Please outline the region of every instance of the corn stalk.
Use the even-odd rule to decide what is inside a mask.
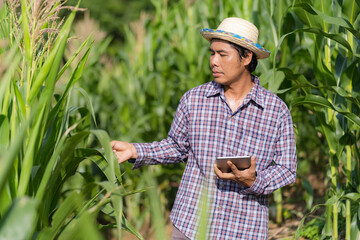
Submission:
[[[91,102],[87,101],[88,107],[75,107],[70,105],[71,95],[77,90],[73,87],[81,77],[93,43],[89,37],[67,62],[63,62],[64,56],[77,8],[73,6],[73,11],[63,20],[58,20],[58,12],[64,8],[62,1],[8,1],[1,6],[0,38],[0,149],[2,153],[0,159],[0,239],[29,239],[33,238],[44,239],[104,239],[96,219],[106,214],[115,221],[111,224],[117,229],[116,237],[120,240],[123,227],[141,240],[142,236],[130,226],[123,214],[122,198],[137,191],[128,192],[122,187],[121,174],[110,147],[108,134],[104,131],[90,129],[94,119]],[[95,136],[104,150],[87,148],[89,136]],[[91,167],[97,168],[102,177],[101,181],[91,172]],[[82,89],[77,89],[88,99],[87,93]],[[63,91],[57,87],[63,83]],[[70,69],[71,63],[76,65]]]
[[[358,93],[359,89],[354,89],[350,87],[359,84],[359,71],[358,64],[360,60],[358,52],[358,47],[351,46],[345,37],[360,39],[360,32],[346,19],[347,15],[341,12],[342,6],[335,4],[331,12],[343,14],[342,17],[328,15],[325,11],[324,4],[322,0],[318,6],[300,1],[294,7],[294,11],[304,26],[282,36],[280,43],[287,37],[297,33],[300,39],[306,39],[308,44],[313,39],[312,44],[308,46],[315,77],[306,79],[302,74],[295,74],[288,68],[282,70],[288,78],[293,80],[301,97],[294,99],[292,103],[292,107],[303,105],[315,113],[319,126],[319,130],[326,139],[329,149],[329,176],[332,186],[328,193],[329,199],[325,204],[328,208],[326,222],[322,236],[330,236],[334,239],[339,239],[339,216],[346,221],[346,239],[355,239],[358,233],[356,218],[351,218],[351,213],[356,216],[356,212],[350,210],[351,204],[349,196],[357,196],[350,199],[358,199],[358,187],[353,188],[359,183],[358,176],[352,186],[350,186],[351,179],[349,174],[354,171],[353,164],[358,165],[359,158],[351,159],[352,154],[351,149],[358,153],[360,119],[357,113],[360,108]],[[342,173],[340,166],[345,158],[345,174],[348,183],[342,187],[340,177]],[[338,209],[343,206],[345,201],[346,215],[339,215]],[[351,17],[353,19],[356,6],[352,4]],[[346,34],[341,33],[340,29],[346,30]],[[356,200],[353,204],[358,207]],[[359,15],[358,6],[356,11]]]

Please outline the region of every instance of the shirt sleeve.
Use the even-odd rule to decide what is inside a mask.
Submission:
[[[284,117],[281,118],[278,130],[278,135],[275,147],[273,163],[267,168],[257,172],[257,177],[255,181],[251,187],[244,190],[243,189],[243,193],[248,194],[253,194],[257,195],[264,194],[269,194],[277,189],[289,184],[295,182],[296,178],[297,159],[295,137],[294,133],[293,124],[289,110],[285,109],[287,110]]]
[[[188,120],[186,103],[186,99],[185,94],[181,99],[174,118],[169,132],[167,138],[159,142],[156,141],[151,143],[134,143],[137,153],[137,158],[134,163],[133,168],[134,169],[144,165],[167,164],[182,162],[186,161],[188,156],[189,143],[188,138]]]

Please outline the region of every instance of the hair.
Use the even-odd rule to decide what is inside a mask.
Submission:
[[[251,50],[249,50],[238,45],[234,43],[230,42],[229,43],[230,45],[237,50],[238,54],[239,54],[240,60],[245,57],[246,57],[248,53]],[[253,52],[251,61],[246,67],[246,68],[251,74],[256,68],[258,63],[256,55]]]

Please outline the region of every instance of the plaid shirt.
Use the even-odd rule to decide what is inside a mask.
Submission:
[[[281,187],[294,182],[296,178],[296,148],[292,121],[290,113],[284,102],[274,94],[260,86],[258,77],[252,76],[252,81],[256,83],[237,111],[233,113],[228,105],[221,85],[213,81],[194,88],[184,94],[179,105],[167,138],[159,142],[135,144],[138,157],[134,164],[134,169],[143,165],[158,164],[167,164],[187,161],[187,163],[170,217],[174,225],[190,239],[196,239],[199,231],[199,225],[204,222],[208,226],[206,239],[267,239],[268,231],[268,194]],[[218,179],[213,170],[213,165],[217,156],[235,156],[238,155],[250,155],[256,157],[256,164],[257,178],[251,187],[247,188],[232,181]],[[201,206],[205,206],[208,212],[205,219],[200,220]]]

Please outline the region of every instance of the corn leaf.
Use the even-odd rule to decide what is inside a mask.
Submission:
[[[107,192],[111,194],[110,198],[113,206],[115,218],[116,219],[117,227],[118,239],[121,240],[121,235],[122,235],[121,231],[122,227],[123,205],[123,201],[122,199],[120,190],[118,186],[112,182],[100,182],[102,183],[98,183],[107,190]]]
[[[26,59],[28,66],[31,66],[32,56],[32,52],[33,50],[31,45],[30,34],[29,24],[28,17],[27,7],[28,5],[25,0],[21,0],[22,23],[24,38],[25,53]]]
[[[23,197],[15,200],[6,215],[1,219],[0,228],[0,239],[3,240],[9,240],[7,239],[18,240],[27,239],[32,233],[34,222],[36,218],[37,212],[38,202],[34,199],[27,197]]]
[[[46,188],[46,187],[49,183],[50,177],[52,177],[52,179],[57,179],[53,176],[53,172],[54,170],[56,165],[60,166],[62,164],[58,160],[62,151],[64,151],[64,144],[67,139],[68,135],[72,130],[76,128],[77,123],[76,125],[71,126],[62,136],[60,140],[56,145],[53,153],[52,156],[48,162],[46,169],[41,179],[41,182],[38,188],[36,195],[36,199],[41,200],[44,196]],[[78,141],[81,141],[84,137],[88,135],[88,133],[86,132],[80,132],[68,140],[72,143],[72,148],[76,147]],[[76,139],[74,144],[74,139]]]
[[[82,75],[84,67],[90,52],[91,48],[93,44],[93,41],[90,46],[86,51],[77,65],[70,79],[70,80],[67,85],[63,94],[63,96],[66,96],[70,88],[79,80]]]
[[[308,217],[316,211],[322,207],[326,207],[328,205],[326,204],[320,204],[313,206],[311,210],[302,218],[295,233],[295,238],[296,240],[299,239],[303,226],[307,217]]]
[[[96,126],[96,119],[94,109],[92,104],[91,99],[90,97],[84,89],[80,88],[73,88],[79,91],[84,97],[89,111]]]
[[[348,20],[344,18],[334,17],[327,15],[324,13],[318,10],[309,4],[307,3],[300,3],[293,6],[296,7],[294,8],[299,7],[310,13],[310,14],[317,15],[325,22],[329,24],[332,24],[343,27],[352,33],[356,38],[360,40],[360,32],[356,30]]]
[[[79,48],[71,57],[64,65],[59,72],[57,78],[58,81],[59,79],[62,75],[68,68],[70,65],[75,59],[83,49],[88,43],[91,38],[91,36],[89,36],[82,44]],[[78,68],[78,65],[77,66]]]
[[[359,127],[360,127],[360,118],[354,114],[345,110],[343,110],[340,108],[332,104],[326,99],[320,96],[314,95],[309,95],[311,94],[295,99],[290,105],[294,106],[302,104],[306,104],[319,106],[326,107],[332,109],[341,114],[352,122]]]
[[[122,215],[122,225],[123,229],[131,233],[139,239],[141,240],[145,240],[144,239],[140,233],[134,229],[132,225],[128,222],[124,215]]]
[[[109,169],[108,174],[111,176],[108,180],[112,183],[116,183],[119,181],[121,184],[121,176],[118,163],[115,160],[110,144],[110,139],[108,135],[105,131],[101,130],[91,130],[91,133],[95,135],[98,139],[99,140],[101,145],[104,149],[105,153],[105,157],[107,160],[109,167]]]
[[[23,140],[26,135],[27,128],[29,123],[29,121],[25,121],[17,133],[17,138],[14,138],[11,143],[10,141],[10,146],[6,152],[0,156],[0,192],[3,192],[5,184],[7,180],[12,168],[17,155],[23,143]]]
[[[350,232],[351,239],[359,239],[360,237],[360,230],[359,219],[358,219],[359,217],[357,212],[353,215],[351,223],[351,234]]]
[[[0,115],[0,151],[3,152],[3,150],[7,148],[9,143],[9,123],[8,118],[4,115]]]
[[[8,105],[10,98],[9,100],[10,88],[11,80],[13,77],[20,60],[20,58],[18,50],[14,47],[9,51],[8,52],[7,57],[4,62],[4,65],[7,67],[6,71],[3,75],[0,82],[0,114],[2,114],[7,115]]]
[[[52,218],[52,220],[51,227],[46,228],[41,231],[38,237],[39,240],[47,240],[54,239],[61,229],[66,223],[67,220],[70,219],[72,213],[76,210],[82,206],[84,198],[82,194],[75,192],[73,192],[64,200],[56,211]]]
[[[22,170],[20,174],[20,177],[18,191],[18,196],[22,196],[26,194],[30,179],[31,171],[32,173],[33,162],[35,157],[35,153],[38,151],[39,139],[42,134],[41,135],[41,130],[45,113],[45,106],[42,106],[39,112],[38,112],[35,124],[30,133],[28,145],[26,147],[25,155],[23,159],[23,163]]]
[[[70,222],[57,238],[57,239],[62,240],[66,240],[70,239],[79,240],[85,239],[90,240],[97,240],[104,239],[99,232],[97,227],[96,224],[96,213],[91,213],[87,211],[77,218]]]
[[[82,149],[82,151],[80,155],[83,157],[85,157],[95,163],[104,174],[108,180],[111,179],[112,179],[112,174],[108,163],[105,158],[99,151],[92,149]]]
[[[151,187],[147,192],[149,197],[150,205],[150,210],[152,221],[154,222],[155,234],[156,238],[159,239],[165,239],[165,223],[163,217],[164,214],[161,207],[161,203],[158,194],[157,190],[158,191],[156,179],[152,176],[150,175],[149,171],[144,172],[144,174],[148,181],[148,185]]]
[[[342,197],[353,200],[354,201],[358,201],[360,198],[360,193],[357,193],[354,192],[346,194]]]

